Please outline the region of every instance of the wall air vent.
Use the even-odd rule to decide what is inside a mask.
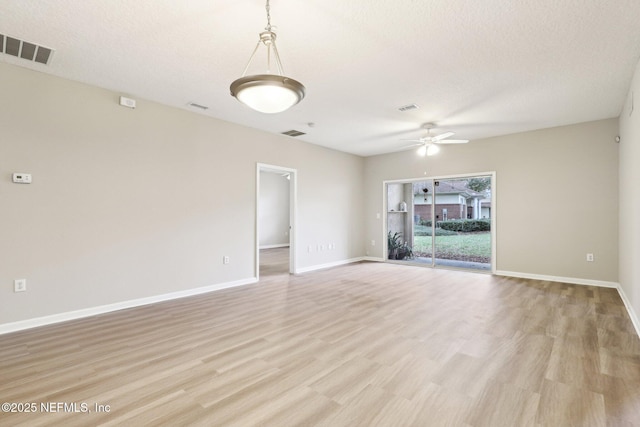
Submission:
[[[0,34],[0,53],[10,55],[30,61],[48,65],[53,53],[52,49],[41,46],[15,38],[6,35]]]
[[[419,107],[415,104],[410,104],[398,108],[398,110],[403,112],[418,109]]]
[[[307,134],[306,133],[295,130],[288,130],[290,131],[282,132],[283,136],[284,135],[295,137],[303,135]]]

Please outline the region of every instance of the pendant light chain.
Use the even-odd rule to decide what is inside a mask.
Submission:
[[[267,21],[267,26],[265,29],[270,32],[272,27],[271,24],[270,5],[269,0],[266,0],[266,4],[265,9],[266,7]]]
[[[280,65],[279,66],[280,61],[278,55],[277,50],[275,50],[275,34],[273,34],[271,39],[270,38],[264,42],[267,47],[267,73],[271,73],[271,50],[273,46],[277,60],[280,74],[283,74],[283,72]],[[265,28],[267,32],[272,33],[271,19],[270,10],[270,5],[269,0],[266,0],[266,4],[265,6],[267,18],[267,24],[266,28]]]

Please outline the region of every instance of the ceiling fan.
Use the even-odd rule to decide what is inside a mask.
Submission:
[[[422,156],[430,156],[436,154],[439,150],[438,144],[460,144],[470,142],[467,140],[453,140],[448,138],[455,134],[452,132],[447,132],[434,136],[431,135],[431,129],[435,128],[435,123],[426,123],[421,126],[427,131],[426,136],[418,139],[403,139],[403,141],[417,142],[420,144],[414,144],[419,146],[417,153]]]

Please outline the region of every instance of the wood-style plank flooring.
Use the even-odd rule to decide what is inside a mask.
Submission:
[[[260,283],[0,336],[0,402],[37,403],[37,413],[0,413],[0,426],[156,425],[245,426],[636,426],[640,425],[640,343],[616,290],[381,263],[360,263],[296,276],[265,269]],[[57,403],[87,404],[88,413],[64,411]],[[52,404],[62,412],[43,413],[40,404]],[[95,412],[95,404],[109,405],[109,412]],[[282,264],[282,259],[274,252],[274,262]]]
[[[277,248],[260,250],[260,277],[263,278],[270,276],[286,274],[289,270],[289,247],[283,247],[281,248]]]

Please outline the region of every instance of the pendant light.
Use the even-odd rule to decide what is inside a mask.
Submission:
[[[244,104],[257,111],[264,113],[278,113],[288,109],[302,100],[305,95],[305,87],[300,82],[285,76],[276,45],[276,34],[272,31],[269,0],[266,3],[267,25],[264,31],[260,33],[260,38],[241,77],[234,81],[230,87],[231,95]],[[267,74],[245,76],[255,54],[262,44],[267,48]],[[270,73],[272,50],[277,68],[278,74]]]

